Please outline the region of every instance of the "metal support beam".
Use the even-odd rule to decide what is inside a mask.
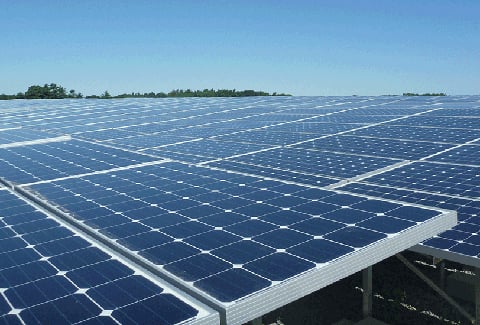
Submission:
[[[262,317],[259,317],[255,319],[250,322],[251,325],[262,325]]]
[[[446,293],[431,280],[426,276],[417,268],[411,263],[402,255],[399,253],[395,256],[404,264],[414,273],[419,277],[429,286],[454,307],[465,317],[472,323],[475,323],[475,318],[471,316],[471,315]],[[479,311],[477,308],[477,316]],[[480,323],[476,323],[478,324],[480,325]]]
[[[372,281],[372,266],[368,267],[362,271],[362,281],[363,293],[362,300],[363,298],[362,309],[363,317],[365,318],[371,316],[372,314],[372,302],[373,298]]]
[[[445,262],[446,261],[442,260],[438,263],[439,273],[440,288],[443,290],[445,290],[446,273],[445,270]]]
[[[475,325],[480,325],[480,268],[475,268],[475,283],[474,287],[475,293],[475,313],[476,311],[475,320]]]

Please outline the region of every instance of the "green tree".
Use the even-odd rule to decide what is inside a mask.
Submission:
[[[107,90],[100,96],[102,99],[107,99],[112,98],[112,97]]]

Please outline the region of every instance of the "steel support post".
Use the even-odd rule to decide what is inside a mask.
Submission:
[[[476,325],[480,325],[480,268],[476,267],[474,271],[475,271],[475,283],[474,287],[475,293],[475,323]]]
[[[372,302],[373,298],[372,281],[372,266],[370,266],[365,269],[362,272],[363,301],[362,308],[363,317],[365,318],[371,316],[372,314]]]

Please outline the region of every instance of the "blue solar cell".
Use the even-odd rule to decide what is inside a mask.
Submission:
[[[190,222],[181,223],[177,225],[171,226],[162,229],[162,233],[163,232],[175,238],[181,238],[179,239],[185,238],[203,233],[213,229],[214,227],[209,226],[199,222],[193,221],[188,221]]]
[[[112,213],[110,209],[98,207],[95,208],[79,211],[72,210],[68,210],[74,212],[77,217],[82,220],[85,220],[93,222],[91,223],[98,222],[99,222],[99,218],[108,216],[113,214]]]
[[[25,283],[30,282],[43,278],[51,276],[56,274],[57,272],[50,264],[44,261],[35,261],[30,263],[2,270],[0,276],[0,287],[4,288],[8,288],[13,286],[20,285]]]
[[[240,240],[243,238],[238,236],[234,235],[222,230],[214,230],[198,235],[190,237],[183,241],[203,250],[209,250],[214,249]]]
[[[113,310],[156,295],[162,292],[163,290],[144,278],[139,276],[132,275],[128,277],[120,279],[92,288],[87,291],[88,295],[92,297],[101,307],[107,310]]]
[[[354,224],[372,218],[372,214],[360,210],[352,209],[348,207],[347,208],[343,208],[330,212],[325,213],[321,215],[321,217],[327,219],[339,222],[350,224]]]
[[[7,301],[1,296],[0,297],[0,315],[4,315],[8,313],[11,309]]]
[[[345,224],[328,220],[321,218],[312,218],[295,224],[289,227],[291,228],[311,235],[317,236],[321,236],[331,232],[339,229],[345,227]]]
[[[4,227],[0,228],[0,240],[11,237],[15,236],[15,232],[9,228],[2,228]]]
[[[18,225],[12,226],[12,228],[16,233],[20,234],[29,233],[37,231],[51,228],[58,227],[59,225],[56,221],[49,219],[40,219],[42,220],[38,220]]]
[[[449,249],[450,251],[474,257],[478,257],[480,253],[480,246],[466,243],[458,243],[458,244],[454,246]]]
[[[425,210],[427,209],[420,210],[416,208],[408,206],[403,206],[399,208],[388,212],[388,215],[391,216],[400,218],[413,221],[420,222],[425,221],[431,218],[435,215],[437,214],[437,212],[433,210]]]
[[[463,222],[458,224],[453,228],[453,229],[465,232],[472,233],[476,233],[480,231],[480,225],[469,222]]]
[[[417,223],[409,221],[395,218],[391,218],[386,216],[380,216],[378,217],[374,217],[370,219],[361,222],[357,224],[357,226],[368,229],[389,234],[397,233],[415,225]]]
[[[57,239],[68,237],[74,235],[71,231],[66,228],[62,227],[57,227],[39,231],[33,233],[25,234],[22,238],[32,244],[38,244],[48,242]]]
[[[304,203],[308,202],[309,201],[300,197],[291,195],[285,196],[284,194],[284,196],[266,201],[265,203],[273,205],[278,207],[285,208],[291,208]]]
[[[177,213],[167,213],[162,215],[142,220],[142,223],[151,227],[156,228],[162,228],[182,223],[189,220],[185,217],[184,217]]]
[[[8,289],[5,294],[13,306],[15,308],[20,309],[27,308],[53,300],[72,294],[77,291],[77,288],[63,276],[55,276],[28,283]]]
[[[7,214],[7,212],[6,211],[2,209],[2,214],[6,216],[2,219],[11,226],[23,223],[41,219],[45,217],[41,214],[37,212],[29,212],[17,214]]]
[[[339,257],[354,251],[353,248],[329,241],[321,239],[315,239],[300,244],[296,246],[287,249],[287,252],[317,263],[325,263],[333,260]]]
[[[260,217],[261,220],[265,221],[281,226],[287,226],[301,221],[310,218],[311,216],[291,210],[281,210],[276,212],[265,215]]]
[[[361,201],[361,202],[351,205],[352,208],[358,209],[371,212],[378,213],[385,213],[388,211],[390,211],[399,207],[399,204],[383,201],[370,199],[370,200]]]
[[[340,243],[354,247],[363,247],[381,239],[386,237],[385,234],[364,229],[356,227],[346,227],[326,235],[325,238]]]
[[[9,268],[17,265],[26,264],[40,259],[42,257],[38,253],[31,249],[27,248],[19,249],[0,254],[0,270]]]
[[[2,208],[2,214],[6,216],[15,216],[21,214],[27,214],[32,212],[32,211],[31,207],[26,204],[23,201],[22,204],[20,204],[8,207]]]
[[[150,228],[139,223],[134,222],[130,222],[130,223],[123,224],[102,229],[102,230],[99,231],[113,238],[122,238],[135,235],[142,233],[149,232]]]
[[[296,192],[295,195],[306,199],[315,200],[319,200],[325,197],[331,196],[335,194],[330,191],[328,191],[315,188],[306,188],[304,189]]]
[[[200,250],[181,242],[173,242],[141,251],[140,254],[153,262],[157,264],[166,264],[180,259],[189,257],[194,255],[200,252]]]
[[[259,235],[272,230],[278,228],[278,227],[268,223],[258,220],[252,219],[246,221],[235,224],[231,226],[225,227],[225,230],[244,237],[251,237]]]
[[[344,194],[339,194],[335,195],[328,196],[322,199],[323,203],[324,202],[330,203],[342,206],[348,206],[361,203],[362,202],[366,200],[365,198],[361,197]]]
[[[95,218],[89,219],[86,220],[85,224],[86,224],[93,228],[106,228],[116,226],[127,223],[131,220],[123,215],[111,213],[109,210],[109,213],[98,216],[96,214]],[[81,217],[80,219],[86,219]]]
[[[294,210],[305,213],[311,215],[322,215],[329,212],[337,210],[340,206],[328,203],[321,202],[317,201],[313,201],[308,203],[300,205],[295,207]]]
[[[113,210],[120,211],[128,211],[140,209],[144,207],[145,207],[145,203],[141,202],[142,201],[128,200],[122,200],[122,202],[117,202],[112,204],[108,204],[108,207]]]
[[[124,238],[118,241],[119,243],[132,250],[135,251],[143,250],[154,246],[159,245],[170,242],[174,240],[172,237],[168,236],[157,231],[152,231],[144,233]]]
[[[277,198],[282,196],[282,194],[272,191],[266,189],[260,190],[255,189],[257,188],[253,188],[250,192],[240,195],[244,198],[257,201],[268,201],[266,200]]]
[[[202,223],[216,227],[220,227],[220,226],[224,227],[244,221],[248,219],[246,216],[237,213],[229,212],[224,212],[222,213],[221,213],[210,215],[206,217],[199,219]]]
[[[284,249],[308,240],[314,237],[292,230],[288,229],[278,229],[267,233],[254,237],[255,240],[259,242],[278,249]]]
[[[191,208],[186,209],[182,209],[179,213],[190,218],[200,218],[214,215],[222,212],[225,210],[209,205],[203,205],[199,206],[195,206]]]
[[[147,324],[176,324],[193,317],[197,315],[198,311],[190,306],[171,295],[166,294],[164,295],[158,295],[144,300],[138,303],[131,304],[113,311],[112,315],[122,324],[130,323]]]
[[[304,260],[286,253],[275,253],[246,264],[244,268],[273,281],[281,281],[315,267],[314,263]]]
[[[195,283],[196,287],[206,292],[213,297],[222,302],[231,302],[252,293],[260,290],[269,286],[271,282],[242,269],[236,269],[234,268],[201,280]]]
[[[0,324],[11,325],[19,324],[17,325],[25,324],[16,316],[18,315],[10,315],[12,314],[8,315],[0,316]]]
[[[473,235],[464,240],[464,242],[475,245],[480,246],[480,235]]]
[[[457,242],[453,240],[441,238],[439,237],[434,237],[434,238],[424,241],[423,244],[427,246],[434,247],[441,249],[448,249],[456,244],[457,244]]]
[[[88,288],[112,281],[130,275],[134,272],[126,266],[114,260],[107,260],[102,262],[90,265],[85,267],[70,271],[67,273],[67,277],[73,282],[80,288]]]
[[[195,281],[215,274],[230,268],[233,266],[231,264],[224,261],[209,254],[200,254],[192,257],[169,264],[165,266],[165,269],[186,281]]]
[[[241,198],[232,197],[224,200],[218,201],[217,201],[213,204],[219,208],[232,210],[237,209],[237,212],[244,213],[241,211],[244,211],[246,206],[247,207],[253,203],[252,201]]]
[[[92,247],[85,248],[55,256],[50,258],[49,261],[59,269],[63,271],[67,271],[80,268],[81,267],[100,262],[109,259],[108,255],[99,249]]]
[[[255,204],[250,204],[236,209],[235,212],[237,212],[243,214],[247,216],[251,216],[256,217],[271,213],[281,210],[277,207],[275,207],[267,204],[259,203],[253,203]]]
[[[19,314],[26,323],[55,324],[63,324],[80,322],[87,319],[97,316],[101,312],[100,308],[84,295],[71,295],[26,309]]]
[[[441,236],[439,237],[450,239],[457,241],[462,241],[468,237],[471,236],[469,235],[471,234],[460,231],[454,230],[448,230],[438,235]]]
[[[249,261],[252,261],[256,259],[264,256],[270,254],[276,250],[260,244],[250,240],[244,240],[211,251],[212,254],[232,263],[233,264],[243,264]]]

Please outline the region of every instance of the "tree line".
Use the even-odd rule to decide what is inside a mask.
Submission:
[[[237,97],[260,96],[291,96],[290,94],[278,93],[275,92],[271,94],[267,92],[251,90],[221,89],[214,90],[214,89],[195,90],[187,89],[176,89],[167,93],[163,92],[151,92],[145,93],[133,92],[112,96],[107,90],[100,95],[89,95],[84,97],[83,94],[72,89],[67,92],[66,88],[63,87],[54,83],[41,85],[31,85],[25,93],[20,92],[14,95],[0,94],[0,100],[21,99],[54,99],[77,98],[85,98],[89,99],[94,98],[100,99],[123,98],[155,98],[178,97]]]
[[[37,85],[33,85],[29,87],[25,93],[20,92],[15,95],[0,94],[0,100],[17,99],[54,99],[77,98],[83,98],[82,94],[77,92],[73,89],[67,92],[65,88],[54,83],[44,84],[43,86]]]
[[[414,93],[406,92],[408,93],[403,93],[403,96],[446,96],[446,94],[444,93],[426,93],[422,94]]]

